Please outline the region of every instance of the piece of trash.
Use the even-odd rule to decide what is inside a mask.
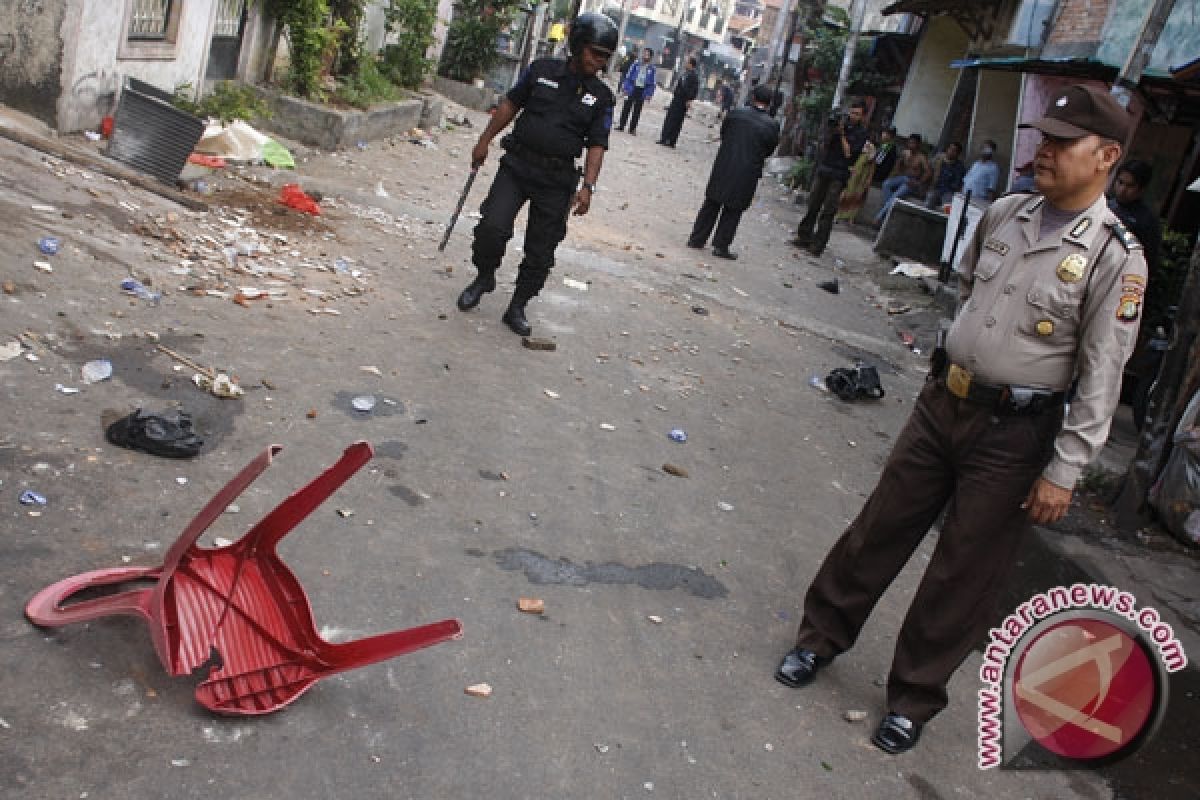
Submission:
[[[17,358],[22,352],[23,348],[19,341],[13,340],[0,346],[0,362],[5,362]]]
[[[351,402],[352,407],[357,411],[362,412],[370,412],[375,406],[377,401],[375,397],[371,395],[364,395],[354,397]]]
[[[646,791],[651,792],[654,790],[654,783],[650,781],[643,783],[643,787]]]
[[[616,426],[609,423],[601,423],[599,427],[603,430],[608,431],[616,431]]]
[[[173,767],[187,767],[191,764],[190,760],[186,759],[172,759],[170,762]]]
[[[517,604],[518,608],[521,612],[532,614],[543,614],[545,610],[545,605],[544,600],[540,598],[524,597],[520,597]]]
[[[61,247],[61,240],[57,237],[43,237],[38,240],[38,247],[41,253],[48,255],[54,255],[58,253]]]
[[[360,366],[360,371],[366,372],[377,376],[382,377],[382,372],[377,366],[369,365],[364,366]]]
[[[555,351],[557,346],[556,342],[548,339],[532,337],[523,337],[522,344],[526,349],[548,351]]]
[[[349,518],[353,516],[355,512],[351,509],[345,508],[339,508],[336,512],[339,517],[344,518]]]
[[[81,390],[78,388],[68,387],[60,383],[55,383],[55,390],[65,395],[69,395],[78,394]]]
[[[911,348],[915,345],[915,337],[911,332],[903,331],[898,331],[897,334],[904,345]]]
[[[186,412],[175,409],[158,412],[145,412],[139,408],[132,413],[112,423],[105,431],[105,438],[114,445],[166,458],[190,458],[198,455],[205,441],[193,432],[191,416]]]
[[[820,288],[832,294],[836,294],[840,293],[840,286],[837,278],[833,278],[833,279],[820,282],[816,285]]]
[[[559,393],[549,389],[544,389],[543,391],[546,396],[552,399],[557,399],[561,396]]]
[[[175,479],[177,484],[182,486],[188,484],[188,478],[184,476],[179,476]]]
[[[702,316],[706,316],[710,313],[706,307],[700,306],[694,306],[691,310],[696,314]]]
[[[868,715],[868,711],[858,710],[847,710],[843,716],[849,722],[861,722],[867,719]]]
[[[774,750],[773,744],[769,743],[765,743],[764,746],[764,750],[771,752]]]
[[[232,544],[232,540],[224,537],[214,537],[213,544],[217,547],[227,547]]]
[[[735,286],[731,286],[731,288],[734,292],[740,296],[745,297],[750,296],[744,291]]]
[[[610,748],[609,745],[601,743],[595,743],[594,746],[597,751],[602,754],[607,754]]]
[[[113,368],[111,362],[105,358],[86,362],[82,367],[81,372],[82,379],[85,384],[90,384],[100,382],[106,380],[112,376],[113,372]]]
[[[26,490],[19,496],[19,502],[23,505],[36,505],[43,506],[47,505],[47,501],[46,497],[32,490]]]
[[[53,273],[53,266],[49,262],[43,261],[35,261],[33,264],[34,268],[45,273]]]
[[[476,697],[485,698],[490,697],[493,691],[492,685],[485,683],[478,683],[466,687],[464,691],[468,695]]]
[[[385,198],[390,196],[386,189],[384,187],[383,180],[377,182],[374,192],[376,196]]]
[[[215,396],[223,398],[237,398],[244,395],[244,390],[231,379],[227,374],[219,373],[214,377],[200,373],[195,373],[192,378],[193,383],[199,388],[209,392]]]
[[[84,135],[87,140],[94,142],[99,141],[103,138],[101,133],[99,132],[89,130],[85,130]]]
[[[663,620],[662,616],[654,615],[648,615],[647,618],[649,621],[655,624],[662,624]]]
[[[306,418],[311,420],[312,419],[316,419],[318,415],[318,411],[314,408],[310,408],[306,414]]]
[[[717,506],[718,509],[725,512],[733,511],[735,507],[731,504],[727,502],[723,501],[718,501]]]
[[[912,278],[934,277],[938,275],[938,270],[917,263],[909,262],[898,263],[888,274],[895,275],[900,275]]]
[[[662,464],[662,470],[668,474],[678,477],[685,478],[689,478],[689,474],[684,468],[668,463]]]
[[[34,204],[30,206],[32,211],[46,213],[53,213],[57,212],[57,208],[55,206],[44,204]]]
[[[906,313],[911,310],[911,306],[903,303],[894,303],[887,306],[886,310],[889,315],[896,315]]]
[[[882,399],[885,395],[877,369],[872,366],[859,364],[852,368],[841,368],[835,369],[825,378],[825,385],[843,401],[850,402],[860,399]]]
[[[589,287],[587,283],[585,282],[570,278],[564,278],[563,281],[564,285],[582,291],[587,291]]]
[[[139,281],[133,278],[128,278],[122,281],[120,285],[121,289],[141,299],[156,303],[160,300],[161,295],[150,290]]]
[[[830,391],[824,382],[819,375],[813,374],[809,380],[809,385],[821,391]]]
[[[677,428],[672,430],[668,433],[668,437],[673,441],[681,443],[686,442],[688,438],[686,433],[683,429]]]
[[[290,183],[282,186],[279,200],[284,205],[299,211],[316,216],[320,215],[319,207],[316,201],[302,190],[298,184]]]

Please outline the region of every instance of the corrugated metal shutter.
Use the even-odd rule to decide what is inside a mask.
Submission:
[[[206,127],[204,121],[169,104],[170,93],[133,78],[126,78],[114,118],[114,129],[107,151],[109,156],[170,184],[175,182]]]

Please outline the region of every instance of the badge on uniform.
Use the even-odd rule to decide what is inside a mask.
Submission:
[[[1139,318],[1141,303],[1144,295],[1145,279],[1136,274],[1126,274],[1121,277],[1121,295],[1116,314],[1117,318],[1124,322],[1134,322]]]
[[[984,249],[995,252],[1002,256],[1006,256],[1010,248],[1008,244],[996,239],[990,238],[984,241]]]
[[[597,99],[594,95],[588,93],[584,94],[581,100],[585,105],[590,106],[594,105]]]
[[[1052,321],[1048,320],[1041,320],[1036,323],[1035,327],[1037,334],[1044,337],[1049,336],[1054,333],[1054,325]]]
[[[557,89],[559,86],[558,82],[552,80],[544,77],[540,77],[537,79],[537,83],[553,88]]]
[[[1056,272],[1059,279],[1066,283],[1075,283],[1082,279],[1088,262],[1086,257],[1078,253],[1072,253],[1064,258],[1057,267]]]

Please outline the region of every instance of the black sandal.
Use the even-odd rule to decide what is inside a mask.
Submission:
[[[898,754],[906,752],[916,745],[919,738],[922,727],[920,723],[915,722],[904,716],[889,711],[880,724],[871,741],[882,750],[890,754]]]

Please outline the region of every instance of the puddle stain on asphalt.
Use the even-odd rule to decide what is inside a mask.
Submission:
[[[721,582],[698,568],[657,562],[635,567],[610,562],[602,564],[576,564],[567,559],[552,559],[535,551],[519,548],[508,548],[492,553],[502,570],[523,571],[530,582],[536,584],[562,584],[581,587],[590,583],[638,585],[645,589],[666,590],[681,588],[698,597],[709,599],[726,596],[729,592]]]

